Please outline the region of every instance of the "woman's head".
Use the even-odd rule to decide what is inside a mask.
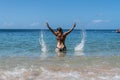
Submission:
[[[59,28],[58,26],[57,31],[62,32],[63,32],[62,28],[60,26]]]

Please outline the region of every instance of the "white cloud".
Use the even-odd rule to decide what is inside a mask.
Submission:
[[[106,20],[99,19],[91,21],[94,23],[103,23],[110,22],[110,20]]]
[[[15,24],[12,22],[3,22],[2,25],[5,26],[13,26]]]
[[[38,22],[34,22],[29,25],[31,26],[40,26],[40,23]]]

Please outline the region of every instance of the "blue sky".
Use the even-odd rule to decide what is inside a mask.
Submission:
[[[76,28],[81,29],[81,28],[90,29],[115,29],[120,28],[120,0],[0,0],[0,29],[47,29],[46,25],[44,24],[47,22],[49,23],[51,27],[56,29],[56,27],[61,26],[61,27],[66,29],[71,28],[74,22],[78,23]]]

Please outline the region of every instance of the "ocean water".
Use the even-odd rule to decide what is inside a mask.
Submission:
[[[65,42],[67,49],[66,55],[63,57],[58,57],[56,51],[55,53],[56,43],[57,45],[56,37],[48,30],[16,30],[18,29],[11,30],[2,30],[4,29],[0,30],[0,80],[120,80],[120,34],[115,32],[115,30],[75,30],[68,35]],[[68,30],[63,30],[66,31]]]

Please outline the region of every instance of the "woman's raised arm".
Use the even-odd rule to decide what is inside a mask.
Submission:
[[[49,26],[48,22],[46,22],[46,24],[49,30],[55,35],[56,35],[56,34],[53,29]]]
[[[76,26],[76,21],[71,29],[68,30],[70,31],[65,32],[64,35],[68,35],[72,30],[73,32],[73,30]]]

